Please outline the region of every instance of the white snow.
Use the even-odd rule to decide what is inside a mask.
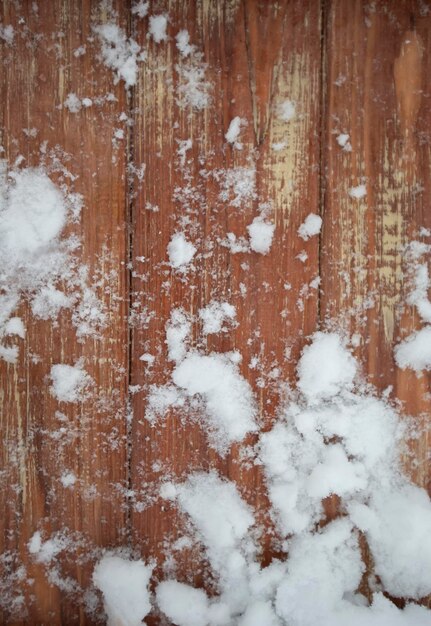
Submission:
[[[420,318],[426,325],[422,328],[413,332],[405,339],[395,346],[394,351],[395,360],[398,366],[403,369],[408,368],[415,370],[418,376],[422,370],[431,370],[431,303],[428,296],[428,292],[430,285],[428,266],[427,260],[420,262],[423,256],[428,255],[431,250],[431,246],[418,241],[411,241],[405,249],[405,256],[407,263],[407,274],[409,290],[406,303],[415,307]]]
[[[230,325],[235,322],[236,310],[234,306],[224,301],[211,301],[207,306],[200,309],[199,312],[199,317],[202,322],[202,331],[204,335],[218,333],[224,329],[223,323]]]
[[[21,318],[17,317],[12,317],[5,323],[4,330],[4,335],[14,335],[18,336],[23,339],[25,338],[25,328]]]
[[[402,369],[409,368],[414,370],[418,373],[423,370],[431,370],[431,326],[426,326],[421,329],[413,333],[406,339],[396,346],[394,352],[396,364]]]
[[[156,597],[158,605],[161,610],[172,622],[178,626],[208,626],[208,617],[209,601],[205,592],[174,580],[168,580],[160,583],[157,588]]]
[[[81,110],[82,106],[82,104],[80,98],[74,93],[69,93],[64,102],[64,106],[72,113],[77,113]]]
[[[115,23],[111,22],[105,24],[99,25],[94,28],[95,33],[98,35],[101,46],[101,58],[105,65],[111,69],[115,75],[115,84],[123,79],[126,89],[135,85],[137,80],[138,62],[143,59],[143,53],[140,47],[134,39],[128,38],[124,30]]]
[[[199,533],[201,539],[208,551],[211,560],[215,562],[217,567],[222,567],[224,559],[246,535],[248,530],[254,524],[254,518],[251,510],[242,499],[234,483],[221,479],[216,472],[207,473],[199,472],[189,475],[187,481],[176,486],[176,499],[180,507],[192,520]]]
[[[247,433],[256,430],[256,405],[250,385],[241,375],[237,367],[225,355],[216,353],[204,356],[190,351],[174,370],[172,376],[173,382],[189,396],[194,396],[198,394],[204,399],[206,407],[206,417],[210,431],[209,435],[213,446],[223,454],[231,443],[242,440]]]
[[[168,37],[167,32],[168,19],[167,15],[163,14],[157,15],[151,15],[149,19],[149,33],[153,39],[157,43],[161,43],[162,41],[166,41]]]
[[[350,142],[350,138],[349,134],[344,133],[340,133],[336,138],[338,145],[346,152],[350,152],[352,151],[352,147]]]
[[[73,366],[62,364],[56,364],[51,367],[50,377],[52,382],[50,390],[52,395],[58,400],[62,402],[77,402],[84,399],[88,388],[91,384],[92,380],[88,373],[79,365]]]
[[[168,359],[177,363],[181,361],[186,356],[187,350],[186,341],[191,331],[191,322],[190,318],[184,310],[180,308],[174,308],[171,312],[170,320],[166,323],[166,342],[168,349]]]
[[[1,39],[7,43],[8,45],[12,45],[14,39],[15,33],[14,29],[12,25],[4,25],[0,24],[0,39]]]
[[[144,0],[139,0],[132,5],[132,15],[137,15],[137,17],[142,18],[146,17],[148,13],[149,6],[149,2]]]
[[[214,171],[213,174],[217,180],[221,182],[221,188],[219,196],[220,200],[224,202],[229,202],[230,205],[236,208],[240,208],[246,203],[256,199],[256,167],[239,167],[241,166],[227,169]]]
[[[130,561],[115,555],[106,555],[97,564],[93,573],[93,584],[103,592],[104,606],[108,619],[108,626],[142,626],[142,621],[151,609],[151,600],[148,587],[153,567],[144,563],[142,560]]]
[[[8,188],[6,200],[6,205],[0,213],[0,247],[10,255],[16,257],[25,253],[32,253],[47,245],[59,235],[65,224],[66,218],[66,210],[63,196],[42,169],[30,168],[9,174],[14,182]]]
[[[287,99],[278,105],[277,113],[279,118],[283,121],[287,122],[291,120],[295,117],[296,111],[295,104],[291,100]]]
[[[184,271],[187,269],[187,265],[191,262],[197,251],[196,247],[186,239],[185,235],[181,232],[177,232],[172,237],[167,249],[170,264],[172,268]]]
[[[183,29],[177,33],[176,38],[176,44],[179,51],[182,56],[186,57],[192,54],[196,47],[190,44],[190,38],[189,34],[187,30]]]
[[[225,134],[225,138],[227,142],[234,145],[238,149],[242,149],[242,144],[238,142],[238,138],[241,130],[241,126],[247,125],[247,121],[238,116],[237,116],[232,119],[230,123],[227,131]]]
[[[265,255],[268,253],[271,247],[275,229],[275,224],[266,220],[261,216],[257,216],[247,228],[250,240],[250,246],[253,251]]]
[[[360,185],[353,187],[350,188],[348,193],[350,197],[356,199],[360,199],[366,196],[367,191],[366,190],[366,185],[364,184],[360,184]]]
[[[354,359],[344,347],[338,334],[317,332],[312,336],[312,343],[304,349],[298,365],[298,372],[299,376],[298,387],[311,403],[335,396],[342,388],[351,387],[356,373],[356,364]]]
[[[310,213],[299,227],[298,232],[299,236],[304,240],[307,240],[311,237],[319,234],[321,229],[322,223],[322,219],[318,214]]]
[[[72,472],[65,472],[60,478],[60,480],[64,488],[72,487],[75,484],[77,479],[75,474]]]

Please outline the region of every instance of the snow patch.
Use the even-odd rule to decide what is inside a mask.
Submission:
[[[261,216],[257,216],[247,228],[250,240],[250,246],[252,250],[260,254],[266,255],[270,251],[275,230],[275,224],[266,220]]]
[[[153,567],[144,563],[142,560],[132,561],[113,555],[106,555],[97,564],[93,573],[93,584],[103,592],[104,606],[108,620],[108,626],[116,626],[120,624],[124,626],[142,626],[142,621],[151,610],[151,601],[148,587]]]
[[[322,223],[322,219],[318,214],[310,213],[299,227],[298,232],[299,236],[305,241],[314,236],[319,234],[321,229]]]

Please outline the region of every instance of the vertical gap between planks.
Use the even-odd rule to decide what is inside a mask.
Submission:
[[[325,227],[326,181],[326,143],[327,139],[326,122],[327,96],[327,74],[328,52],[327,48],[328,42],[328,20],[329,10],[328,5],[332,0],[321,0],[320,7],[320,62],[319,85],[320,98],[319,152],[319,214],[323,220],[321,229],[318,238],[318,275],[322,280],[322,249],[323,231]],[[322,286],[320,284],[319,289],[317,303],[317,322],[320,327],[322,323]]]
[[[133,296],[132,289],[132,278],[134,239],[134,221],[135,205],[133,165],[134,161],[134,124],[129,122],[133,117],[136,87],[132,86],[128,88],[126,104],[127,112],[127,137],[125,167],[124,175],[126,179],[125,184],[126,193],[125,202],[125,235],[127,244],[126,249],[127,256],[125,261],[126,289],[125,297],[126,301],[127,331],[127,382],[125,414],[126,424],[126,457],[125,461],[126,513],[126,540],[129,548],[133,549],[132,542],[132,430],[132,424],[130,387],[132,383],[133,365],[133,329],[131,323],[132,301]],[[128,38],[134,37],[135,33],[133,26],[131,8],[131,0],[127,0],[127,6],[126,33]]]

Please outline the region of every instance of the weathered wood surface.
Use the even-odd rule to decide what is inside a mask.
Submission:
[[[392,385],[392,393],[422,425],[430,409],[429,378],[395,368],[392,351],[395,341],[419,325],[414,310],[403,307],[406,295],[401,250],[421,226],[430,227],[430,74],[431,18],[422,1],[379,1],[321,0],[268,2],[219,0],[153,2],[149,10],[170,13],[169,42],[161,47],[148,40],[148,60],[139,67],[137,84],[127,100],[123,84],[114,85],[112,73],[97,60],[98,45],[87,41],[93,25],[105,19],[98,2],[39,1],[37,12],[31,2],[2,2],[1,22],[16,27],[14,47],[2,46],[1,64],[2,144],[11,163],[22,153],[28,165],[40,163],[40,143],[71,155],[67,167],[77,180],[64,182],[84,196],[79,257],[101,279],[99,291],[110,313],[100,338],[79,343],[69,318],[63,315],[58,325],[33,320],[25,306],[20,312],[28,329],[17,366],[0,364],[2,388],[1,576],[24,595],[29,616],[21,624],[91,623],[81,606],[98,548],[125,545],[163,565],[165,541],[181,534],[183,519],[156,496],[159,476],[181,477],[190,470],[216,468],[234,481],[268,528],[262,559],[267,562],[275,552],[260,469],[241,462],[237,446],[223,459],[210,449],[201,427],[172,412],[160,429],[144,420],[148,384],[167,382],[171,366],[165,349],[165,325],[174,306],[193,313],[216,297],[236,305],[239,326],[224,336],[205,338],[198,324],[193,329],[193,345],[214,350],[239,350],[243,358],[240,368],[258,395],[262,428],[270,427],[282,393],[275,371],[294,384],[296,360],[309,335],[323,323],[334,323],[359,336],[356,352],[370,381],[382,390]],[[31,560],[25,545],[37,528],[50,533],[65,529],[82,532],[92,556],[82,563],[71,550],[59,563],[59,573],[81,585],[74,597],[48,582],[45,569]],[[59,430],[58,403],[51,397],[46,377],[53,362],[75,363],[82,356],[98,392],[85,404],[63,408],[74,436],[61,444],[49,434]],[[174,96],[180,60],[173,37],[183,27],[206,60],[211,102],[206,110],[191,113],[178,105]],[[270,256],[232,254],[224,246],[210,244],[230,232],[241,235],[266,201],[277,226]],[[256,166],[256,195],[237,208],[219,198],[220,187],[211,170]],[[187,282],[167,266],[166,244],[181,223],[199,250]],[[413,458],[405,460],[417,483],[429,488],[428,441],[425,433],[412,446]],[[117,100],[74,114],[60,107],[69,92],[92,98],[112,92]],[[179,564],[179,577],[201,583],[208,572],[202,555],[183,551]],[[128,3],[118,2],[118,22],[143,45],[147,40],[148,22],[132,18]],[[325,223],[321,236],[304,243],[295,232],[309,212],[321,213]],[[233,151],[223,138],[231,119],[237,115],[249,120],[241,135],[243,151]],[[276,107],[287,98],[295,102],[297,115],[288,123],[280,121]],[[58,479],[66,467],[79,477],[73,490],[64,489]],[[364,181],[368,195],[359,201],[349,198],[348,189]],[[349,133],[353,151],[342,151],[335,139],[340,132]],[[129,164],[145,165],[145,179],[128,175]],[[182,163],[177,142],[189,139],[194,142]],[[158,357],[150,369],[138,358],[146,351]],[[19,584],[18,569],[23,564],[33,585]],[[126,129],[126,141],[112,143],[114,128]],[[1,623],[18,623],[6,607]],[[87,54],[76,58],[72,51],[86,43]],[[132,118],[130,126],[118,122],[122,111]],[[37,128],[37,137],[27,137],[22,129]],[[250,367],[251,358],[258,356],[259,370]],[[336,514],[336,503],[328,502],[328,514]],[[309,257],[304,264],[297,257],[304,249]],[[320,276],[320,288],[305,287]],[[287,142],[281,150],[273,150],[273,144]],[[128,423],[128,400],[134,417]]]

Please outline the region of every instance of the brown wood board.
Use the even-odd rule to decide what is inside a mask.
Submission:
[[[129,3],[117,2],[117,22],[147,50],[147,60],[139,66],[137,83],[127,96],[123,82],[114,85],[113,73],[101,63],[92,27],[108,18],[97,1],[40,0],[37,11],[32,2],[2,2],[0,21],[16,28],[13,46],[1,43],[1,143],[10,164],[23,154],[26,167],[45,162],[54,179],[85,198],[80,222],[69,228],[83,240],[76,259],[89,266],[89,274],[109,314],[99,338],[79,341],[68,313],[57,322],[34,320],[25,302],[18,311],[27,326],[16,366],[0,362],[2,400],[1,503],[3,512],[0,576],[12,582],[11,597],[22,592],[29,616],[17,623],[11,606],[5,607],[0,619],[4,624],[90,624],[82,605],[94,563],[103,547],[126,546],[137,556],[156,559],[160,576],[170,542],[184,533],[186,519],[157,495],[160,478],[184,478],[189,471],[214,469],[234,481],[263,524],[262,562],[267,564],[280,548],[271,520],[261,468],[243,461],[244,444],[236,445],[223,457],[208,446],[207,435],[194,417],[174,408],[160,425],[153,426],[144,418],[150,385],[168,383],[173,365],[166,354],[165,329],[173,308],[180,307],[193,316],[215,298],[235,305],[239,325],[223,335],[204,336],[200,322],[194,318],[191,347],[212,351],[240,351],[240,369],[257,394],[261,429],[270,429],[285,392],[281,380],[295,385],[297,359],[310,334],[319,328],[340,328],[358,336],[355,352],[369,381],[403,403],[403,412],[413,415],[421,430],[404,462],[414,481],[430,490],[429,443],[426,425],[430,412],[429,377],[395,367],[393,345],[421,325],[415,310],[405,305],[408,288],[402,249],[422,227],[431,227],[428,200],[430,189],[430,17],[421,1],[299,0],[264,2],[253,0],[151,1],[150,12],[169,13],[169,41],[161,46],[148,38],[148,21],[132,17]],[[175,42],[175,34],[184,27],[205,61],[210,101],[204,110],[191,110],[177,102],[182,60]],[[65,530],[72,539],[82,532],[82,547],[64,552],[57,565],[61,576],[78,582],[75,594],[50,583],[46,568],[29,557],[27,543],[36,530],[49,534]],[[52,363],[76,363],[81,358],[95,382],[95,392],[83,405],[60,405],[50,394],[48,376]],[[232,254],[222,243],[229,231],[241,237],[264,205],[277,226],[270,255]],[[187,276],[171,270],[166,248],[175,230],[184,230],[198,250]],[[195,547],[177,557],[178,579],[208,586],[211,575],[203,554]],[[226,170],[255,176],[255,194],[235,206],[233,195],[222,197]],[[299,226],[310,212],[322,214],[322,235],[305,242],[296,235]],[[95,100],[111,92],[114,96],[75,114],[61,106],[70,92]],[[232,118],[238,115],[248,121],[241,131],[242,150],[234,150],[223,138]],[[295,102],[296,116],[288,123],[280,121],[279,107],[287,98]],[[59,478],[66,467],[78,477],[73,490],[64,489]],[[365,182],[368,194],[358,201],[349,197],[348,189]],[[59,410],[73,435],[62,441],[51,436],[62,427]],[[341,133],[349,133],[352,151],[343,151],[335,139]],[[19,583],[19,566],[23,565],[34,584]],[[177,149],[190,138],[193,144],[182,159]],[[152,368],[139,358],[145,352],[157,357]],[[338,512],[334,498],[326,505],[328,519]],[[113,139],[116,128],[124,128],[124,140]],[[76,57],[74,51],[85,43],[87,53]],[[76,179],[55,167],[60,161]],[[250,434],[245,444],[254,444],[257,438]],[[317,276],[321,286],[309,286]],[[297,257],[306,251],[306,263]]]

